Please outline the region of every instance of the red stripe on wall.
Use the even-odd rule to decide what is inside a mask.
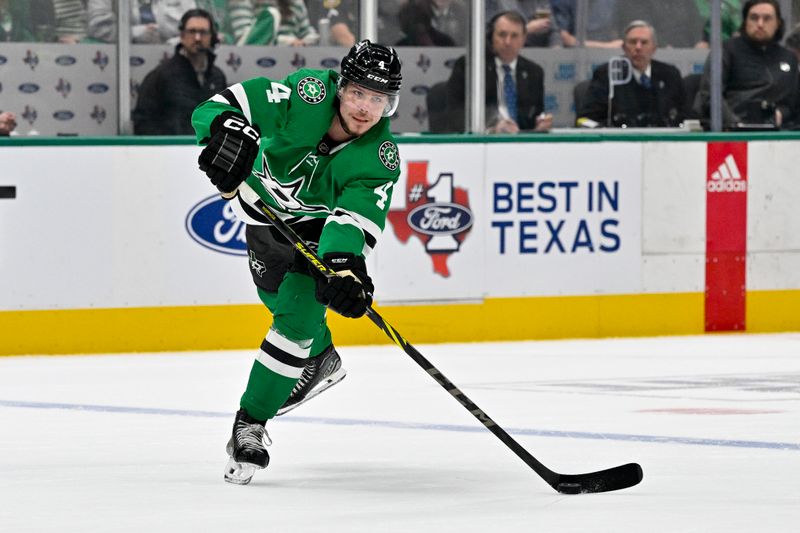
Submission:
[[[747,219],[747,142],[731,142],[727,143],[709,143],[707,147],[707,182],[705,301],[705,330],[709,332],[716,331],[740,331],[745,329],[746,259]]]

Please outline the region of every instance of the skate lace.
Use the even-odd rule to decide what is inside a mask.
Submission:
[[[264,447],[272,445],[272,441],[264,426],[260,424],[249,424],[241,421],[237,424],[236,433],[236,438],[241,447],[245,448],[249,447],[254,448]]]
[[[293,388],[291,392],[292,395],[304,389],[314,378],[316,374],[317,370],[317,365],[315,360],[311,360],[304,368],[300,378],[296,384]]]

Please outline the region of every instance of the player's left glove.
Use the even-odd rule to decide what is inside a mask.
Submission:
[[[200,169],[205,172],[213,184],[223,193],[232,193],[250,175],[254,162],[259,150],[260,138],[259,132],[248,124],[244,117],[228,111],[221,114],[215,118],[210,127],[211,137],[208,143],[201,153],[198,160]]]
[[[338,275],[330,278],[318,276],[316,282],[316,299],[324,305],[343,316],[350,318],[357,318],[363,316],[372,302],[373,283],[367,272],[365,262],[363,258],[350,253],[326,253],[323,257],[324,262],[336,271]]]

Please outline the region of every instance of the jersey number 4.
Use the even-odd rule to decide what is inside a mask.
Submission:
[[[271,88],[266,90],[267,99],[269,103],[278,103],[282,100],[288,100],[291,94],[291,89],[283,84],[276,82],[271,82]]]

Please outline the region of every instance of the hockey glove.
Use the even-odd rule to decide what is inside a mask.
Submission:
[[[365,260],[350,253],[328,253],[323,256],[323,261],[336,271],[338,276],[327,278],[318,275],[316,282],[316,299],[324,305],[343,316],[350,318],[357,318],[363,316],[372,302],[373,282],[367,274]]]
[[[244,117],[228,111],[223,113],[215,118],[210,127],[211,137],[208,143],[201,153],[198,160],[200,169],[206,173],[212,183],[223,193],[232,193],[250,174],[259,150],[260,138],[259,132],[248,124]]]

